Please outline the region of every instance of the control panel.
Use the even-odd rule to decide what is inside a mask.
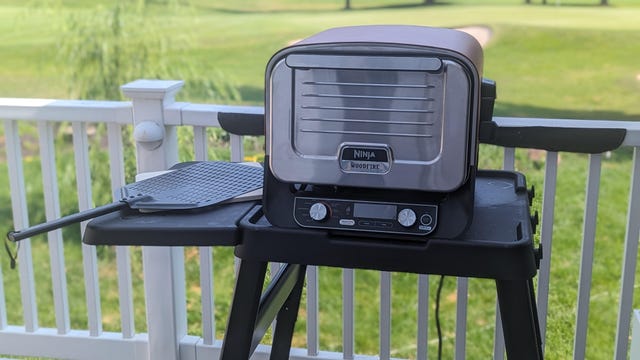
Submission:
[[[307,197],[296,197],[294,201],[294,218],[297,224],[303,227],[342,230],[363,231],[410,235],[426,235],[434,231],[437,224],[437,205],[406,203],[378,202],[361,201]]]

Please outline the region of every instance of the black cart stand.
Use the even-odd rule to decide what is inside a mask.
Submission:
[[[457,239],[430,239],[423,241],[401,241],[375,237],[335,235],[319,230],[274,228],[266,220],[258,203],[250,202],[216,206],[209,209],[189,212],[140,213],[136,211],[124,211],[99,217],[89,222],[83,239],[85,243],[94,245],[201,246],[236,246],[235,254],[242,259],[221,356],[222,360],[248,359],[272,322],[277,317],[270,359],[287,359],[305,277],[306,265],[318,265],[495,279],[501,312],[508,359],[541,360],[543,356],[532,279],[537,272],[538,258],[533,246],[533,233],[529,209],[530,201],[523,176],[514,172],[480,171],[476,179],[475,205],[473,222],[467,231]],[[263,285],[268,261],[286,263],[263,292]]]
[[[423,241],[401,241],[375,237],[352,236],[343,234],[333,235],[325,231],[275,228],[268,223],[259,206],[250,211],[240,223],[242,238],[235,253],[242,261],[229,323],[223,346],[221,360],[248,359],[262,334],[257,323],[269,324],[262,317],[260,295],[268,260],[291,264],[278,280],[289,284],[280,296],[270,294],[271,298],[279,297],[281,306],[275,331],[271,359],[287,359],[306,265],[316,265],[428,274],[437,274],[495,279],[505,337],[506,350],[509,359],[543,359],[542,348],[532,280],[537,271],[538,261],[533,245],[532,222],[529,209],[530,201],[524,177],[518,173],[499,171],[480,171],[476,180],[474,219],[469,229],[457,239],[430,239]]]

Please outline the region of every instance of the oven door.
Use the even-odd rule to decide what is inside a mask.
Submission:
[[[470,148],[471,88],[465,68],[453,59],[442,59],[435,56],[373,56],[306,54],[294,54],[282,58],[274,67],[268,79],[270,99],[267,130],[272,172],[279,180],[292,183],[309,183],[333,185],[447,192],[456,189],[467,180]]]

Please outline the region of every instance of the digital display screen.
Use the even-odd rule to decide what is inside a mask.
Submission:
[[[396,219],[397,209],[396,205],[382,204],[355,203],[354,206],[354,216],[360,218],[385,219]]]

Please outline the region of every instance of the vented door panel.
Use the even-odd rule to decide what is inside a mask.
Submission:
[[[332,69],[296,69],[294,80],[295,84],[294,97],[294,146],[297,152],[305,156],[336,156],[342,143],[375,143],[386,144],[393,149],[397,160],[420,161],[430,162],[437,158],[442,148],[441,136],[442,132],[443,73],[432,73],[412,71],[358,70]]]

